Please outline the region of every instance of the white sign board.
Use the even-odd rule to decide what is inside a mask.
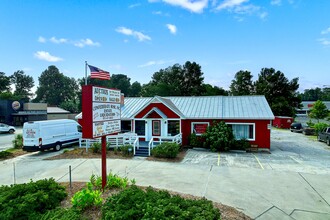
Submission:
[[[121,92],[118,90],[110,89],[99,87],[93,86],[92,91],[92,111],[93,133],[93,137],[98,137],[111,134],[121,132],[121,104],[120,106]]]
[[[120,131],[121,127],[120,120],[111,120],[113,121],[109,121],[97,122],[93,123],[93,137],[99,137],[105,135],[116,133]]]
[[[91,101],[96,102],[103,102],[110,103],[108,102],[116,103],[120,103],[121,93],[119,90],[115,90],[98,87],[93,87],[93,92],[92,96],[93,100]]]
[[[120,104],[116,103],[101,103],[93,102],[93,122],[97,122],[109,120],[120,120],[121,112],[121,108]]]

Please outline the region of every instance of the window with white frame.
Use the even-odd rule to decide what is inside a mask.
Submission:
[[[208,125],[209,127],[209,122],[192,122],[191,125],[191,133],[193,133],[197,135],[197,136],[200,135],[201,135],[206,132]]]
[[[232,130],[236,140],[246,139],[247,140],[255,140],[255,124],[253,123],[228,123],[228,126],[231,127]]]

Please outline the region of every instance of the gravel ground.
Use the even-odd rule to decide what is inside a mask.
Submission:
[[[246,153],[242,151],[235,151],[220,153],[215,153],[202,149],[192,149],[188,151],[185,158],[182,163],[200,164],[243,168],[268,169],[282,171],[288,171],[317,174],[330,174],[330,147],[325,144],[326,143],[319,142],[311,136],[306,136],[300,133],[293,133],[288,130],[276,129],[272,129],[271,134],[271,153]]]

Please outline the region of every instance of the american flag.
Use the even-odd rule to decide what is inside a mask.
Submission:
[[[110,80],[110,73],[99,68],[89,65],[88,65],[90,69],[91,74],[91,78],[101,79],[102,80]]]

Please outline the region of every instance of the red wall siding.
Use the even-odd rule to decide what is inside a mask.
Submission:
[[[147,117],[148,118],[163,118],[156,112],[154,111],[150,113]]]
[[[180,118],[179,116],[163,104],[161,103],[152,103],[149,105],[136,115],[135,118],[143,118],[151,109],[155,107],[162,111],[168,118]]]
[[[254,145],[258,145],[259,148],[266,148],[270,149],[270,131],[267,127],[269,123],[270,125],[270,120],[225,120],[226,123],[231,123],[229,122],[236,123],[255,123],[255,141],[250,141],[250,144]],[[188,145],[188,138],[191,133],[191,123],[194,122],[209,122],[211,126],[214,121],[215,120],[182,120],[181,122],[182,142],[183,145]],[[218,120],[216,121],[220,121],[222,120]]]
[[[273,126],[280,128],[284,128],[289,129],[291,124],[294,120],[293,118],[289,117],[282,118],[277,116],[275,116],[275,119],[273,121]]]

